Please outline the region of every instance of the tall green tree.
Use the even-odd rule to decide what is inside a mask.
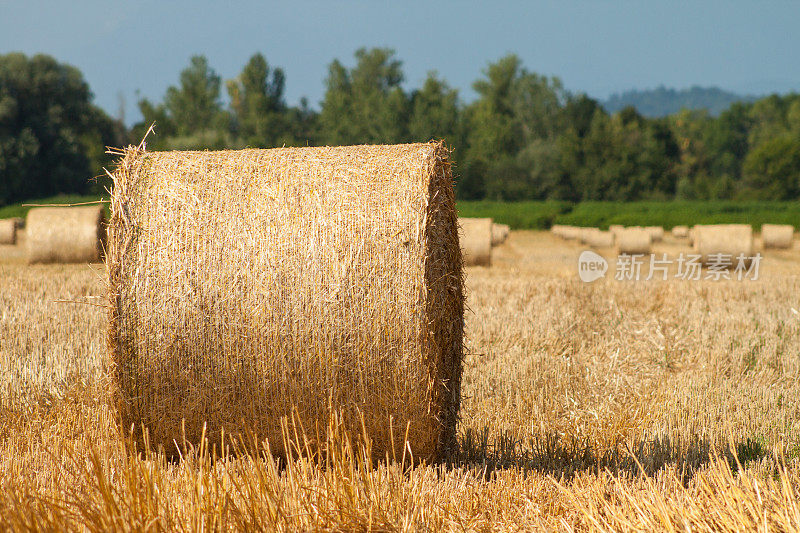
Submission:
[[[430,72],[426,78],[422,88],[413,92],[411,98],[411,112],[408,126],[409,138],[413,141],[422,142],[433,139],[438,140],[445,139],[452,144],[457,141],[459,112],[458,92],[452,88],[434,72]]]
[[[331,63],[326,81],[326,91],[319,118],[321,139],[328,144],[391,143],[404,142],[407,138],[409,99],[401,87],[403,79],[402,62],[396,58],[393,50],[384,48],[362,49],[355,52],[356,66],[349,69],[336,59]]]
[[[285,74],[281,68],[271,69],[263,55],[259,53],[252,56],[237,79],[227,81],[227,88],[233,113],[235,134],[247,145],[253,147],[268,147],[291,143],[293,139],[287,123],[286,108],[284,97]]]
[[[58,62],[47,54],[29,57],[19,52],[0,56],[0,205],[31,198],[63,193],[89,193],[94,187],[91,178],[101,172],[102,167],[111,163],[103,148],[107,145],[118,146],[124,142],[124,129],[91,103],[92,96],[87,83],[77,68]]]
[[[747,189],[746,197],[764,200],[783,200],[796,199],[800,197],[800,138],[790,135],[786,135],[765,141],[748,154],[743,164],[744,184]]]

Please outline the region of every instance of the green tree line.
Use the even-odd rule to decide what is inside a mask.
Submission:
[[[87,193],[106,186],[101,169],[111,163],[103,147],[138,142],[154,122],[157,134],[147,139],[149,149],[200,149],[411,142],[444,139],[453,150],[459,199],[504,201],[519,200],[593,201],[750,199],[759,200],[790,200],[800,198],[800,94],[774,95],[748,103],[735,103],[716,117],[705,111],[683,111],[661,118],[647,118],[630,106],[611,114],[588,95],[568,92],[559,79],[530,71],[515,54],[488,64],[473,85],[476,96],[468,101],[435,72],[430,72],[419,88],[407,88],[402,61],[389,48],[358,49],[351,61],[333,60],[328,67],[324,96],[317,109],[302,99],[298,105],[287,105],[284,92],[286,77],[282,67],[271,65],[262,54],[253,54],[236,78],[224,81],[203,56],[194,56],[158,102],[143,98],[137,103],[143,119],[129,130],[92,104],[91,92],[77,69],[41,55],[29,58],[21,54],[0,55],[0,205],[32,197],[63,193]],[[101,176],[95,183],[88,176]]]

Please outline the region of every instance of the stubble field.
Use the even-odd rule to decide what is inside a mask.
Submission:
[[[467,341],[459,438],[461,451],[445,465],[409,467],[401,460],[369,467],[365,449],[349,444],[332,421],[328,439],[330,453],[321,464],[303,457],[289,463],[220,451],[220,445],[184,450],[182,460],[172,462],[155,453],[134,453],[116,424],[109,401],[103,265],[24,266],[16,249],[0,246],[0,527],[21,530],[254,530],[631,530],[800,530],[800,249],[765,253],[757,281],[614,281],[614,254],[607,278],[587,285],[577,278],[577,257],[584,248],[541,232],[514,232],[495,252],[492,268],[467,268]],[[685,244],[669,239],[655,249],[672,255],[690,250]]]

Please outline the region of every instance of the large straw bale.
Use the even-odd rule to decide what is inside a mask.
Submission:
[[[792,244],[794,229],[792,225],[763,224],[761,230],[762,243],[764,248],[791,248]]]
[[[751,257],[753,253],[753,234],[751,225],[743,224],[721,224],[717,225],[694,225],[694,237],[693,249],[696,254],[700,255],[702,263],[709,263],[710,256],[717,254],[729,255],[734,267],[737,257],[742,254],[746,257]]]
[[[646,254],[650,253],[652,241],[652,234],[644,228],[638,227],[630,227],[620,231],[616,237],[617,248],[618,254]]]
[[[499,224],[493,223],[492,228],[492,247],[503,243],[507,238],[510,232],[510,226],[506,224]]]
[[[291,415],[312,439],[335,413],[354,438],[362,433],[362,419],[377,458],[402,450],[405,432],[415,458],[434,460],[453,448],[460,397],[463,318],[463,272],[448,151],[440,142],[408,145],[301,148],[207,152],[147,152],[129,147],[115,172],[109,230],[110,346],[117,403],[123,428],[147,426],[150,445],[174,452],[184,424],[187,441],[199,442],[206,422],[206,436],[219,442],[221,433],[268,439],[273,453],[285,455],[280,420]]]
[[[40,207],[31,209],[27,214],[26,225],[26,237],[27,257],[29,263],[89,263],[101,261],[105,237],[104,212],[102,206],[84,206],[82,207]]]
[[[664,232],[663,227],[659,226],[648,226],[644,229],[649,232],[651,236],[652,242],[658,242],[663,240]]]
[[[11,245],[16,245],[18,224],[15,219],[0,219],[0,244]]]
[[[688,226],[684,225],[673,226],[671,232],[674,238],[687,238],[689,234],[689,230]]]
[[[594,228],[594,231],[589,232],[586,243],[595,248],[609,248],[614,246],[615,236],[609,231],[604,231]]]
[[[460,229],[460,240],[464,264],[468,266],[490,266],[491,262],[492,242],[492,233],[493,223],[491,218],[458,218],[458,222]]]

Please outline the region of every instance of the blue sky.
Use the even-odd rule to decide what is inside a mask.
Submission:
[[[420,2],[346,1],[311,2],[127,1],[76,0],[72,2],[16,1],[0,0],[0,52],[46,53],[81,68],[101,106],[116,116],[121,93],[125,98],[128,123],[137,118],[136,92],[159,101],[193,54],[206,54],[213,68],[225,79],[235,77],[252,54],[260,50],[271,65],[281,66],[287,74],[286,99],[293,104],[305,95],[316,108],[323,95],[327,65],[336,57],[351,66],[353,52],[360,46],[393,47],[404,64],[407,87],[418,87],[428,70],[436,70],[469,100],[474,96],[470,87],[487,63],[509,52],[518,53],[529,70],[560,77],[569,90],[601,98],[632,88],[711,86],[751,94],[800,90],[800,2],[786,0],[764,1],[574,1]]]

